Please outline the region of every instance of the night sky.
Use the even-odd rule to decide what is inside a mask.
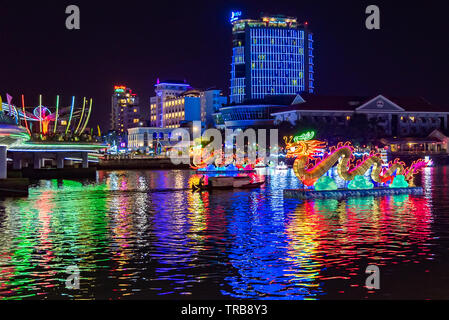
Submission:
[[[373,95],[381,93],[396,96],[423,96],[434,104],[449,105],[449,0],[420,1],[417,5],[410,1],[310,1],[163,1],[43,1],[2,1],[0,5],[0,93],[4,99],[7,91],[18,105],[20,94],[25,94],[27,104],[38,105],[38,93],[44,94],[44,104],[54,105],[56,94],[62,95],[66,105],[72,95],[94,97],[94,108],[90,125],[99,122],[103,130],[108,129],[112,86],[117,83],[129,86],[140,96],[142,109],[147,109],[156,79],[185,79],[193,86],[199,88],[218,87],[228,94],[231,53],[231,26],[229,19],[231,10],[240,10],[246,18],[258,18],[260,12],[297,16],[300,21],[307,21],[314,34],[316,94]],[[65,26],[65,7],[71,4],[79,5],[81,13],[81,30],[67,30]],[[381,30],[367,30],[365,26],[365,7],[371,4],[379,5],[381,14]]]

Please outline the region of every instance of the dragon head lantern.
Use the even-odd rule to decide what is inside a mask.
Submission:
[[[325,142],[312,139],[316,136],[314,131],[308,131],[298,136],[292,137],[293,136],[286,137],[285,135],[284,139],[286,146],[287,153],[287,157],[291,157],[291,158],[295,157],[304,156],[314,159],[315,158],[315,154],[325,147]]]

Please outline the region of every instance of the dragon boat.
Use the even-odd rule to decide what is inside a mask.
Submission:
[[[423,194],[423,189],[414,185],[414,176],[428,165],[424,159],[415,160],[410,166],[406,166],[404,162],[396,159],[385,164],[380,154],[372,151],[361,159],[355,160],[354,149],[350,142],[340,143],[326,151],[325,142],[313,139],[316,133],[311,131],[294,137],[284,137],[288,158],[294,158],[293,171],[304,187],[300,189],[290,189],[284,190],[284,197],[300,199],[327,198],[337,198],[392,195],[401,194],[408,194],[419,195]],[[333,167],[344,183],[344,187],[338,187],[336,181],[328,174]]]

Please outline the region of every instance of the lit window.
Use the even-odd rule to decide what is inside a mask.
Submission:
[[[137,109],[132,110],[135,112],[133,113],[137,113]]]
[[[133,123],[138,123],[139,121],[139,119],[133,119]]]

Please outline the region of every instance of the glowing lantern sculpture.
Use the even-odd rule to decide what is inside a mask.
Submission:
[[[18,108],[13,105],[9,105],[0,102],[0,111],[2,107],[4,112],[9,113],[10,116],[16,118],[18,123],[22,121],[30,135],[32,127],[32,122],[38,122],[39,133],[43,136],[48,135],[50,123],[53,123],[53,127],[52,134],[56,133],[58,119],[66,119],[67,124],[65,130],[66,134],[73,129],[73,134],[78,135],[82,134],[84,131],[90,118],[92,107],[92,98],[89,102],[89,108],[86,113],[86,98],[83,99],[82,111],[75,111],[75,97],[72,97],[70,107],[64,108],[60,108],[60,99],[57,95],[55,111],[53,112],[46,106],[42,105],[42,95],[39,95],[39,105],[33,109],[31,113],[26,111],[24,96],[21,96],[22,107]],[[75,117],[79,120],[75,128],[70,128],[72,121]]]
[[[331,147],[328,153],[321,157],[317,154],[325,148],[325,143],[317,140],[313,140],[315,133],[311,131],[295,137],[284,137],[287,150],[287,157],[296,158],[293,165],[294,173],[303,184],[307,186],[312,186],[336,164],[338,174],[343,180],[350,181],[359,176],[363,176],[372,166],[371,176],[372,180],[378,183],[393,183],[396,176],[403,176],[407,186],[413,186],[413,176],[421,170],[426,167],[427,163],[421,159],[414,162],[409,167],[405,167],[405,163],[396,159],[392,162],[390,161],[386,167],[380,155],[373,152],[363,157],[363,159],[356,161],[353,154],[354,150],[350,142],[342,143],[338,143],[336,147]],[[350,185],[357,187],[361,181],[359,177],[357,183]],[[322,181],[320,181],[319,188],[322,186]],[[366,184],[364,187],[372,186]],[[404,187],[404,183],[399,184]]]

